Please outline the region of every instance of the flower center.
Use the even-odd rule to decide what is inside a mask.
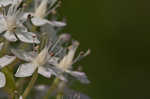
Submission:
[[[15,31],[17,26],[16,22],[16,18],[13,16],[7,16],[6,21],[6,23],[8,31],[14,32]]]
[[[33,61],[33,63],[39,65],[37,66],[42,66],[43,65],[47,62],[48,58],[48,54],[46,53],[48,53],[46,48],[42,50],[39,54]]]

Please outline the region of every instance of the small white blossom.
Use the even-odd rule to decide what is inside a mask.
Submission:
[[[44,65],[46,65],[46,63],[49,57],[48,50],[49,49],[45,48],[38,54],[34,56],[36,57],[31,56],[33,55],[28,53],[26,55],[29,59],[29,63],[21,64],[18,69],[15,75],[17,77],[27,77],[32,75],[36,69],[38,69],[38,73],[48,78],[50,78],[51,75],[49,71],[46,70],[46,68],[44,68]],[[23,60],[23,57],[22,56],[16,55],[17,56],[22,57]],[[12,52],[15,54],[13,50]],[[25,58],[24,58],[25,60],[27,59]],[[21,54],[20,52],[19,54]]]
[[[82,58],[86,56],[90,53],[90,50],[88,50],[85,54],[81,55],[80,55],[74,60],[73,61],[75,53],[77,48],[79,45],[80,44],[76,41],[72,42],[74,43],[69,47],[69,50],[67,54],[65,55],[64,56],[62,60],[61,58],[60,63],[58,60],[58,63],[54,64],[56,65],[54,66],[62,71],[62,73],[66,73],[69,74],[79,80],[80,82],[85,83],[89,83],[90,82],[87,78],[86,74],[84,72],[74,71],[72,69],[72,65],[76,62],[80,60]]]
[[[54,5],[57,0],[42,0],[40,3],[39,0],[35,0],[34,3],[35,1],[35,7],[34,11],[36,12],[29,12],[24,14],[24,18],[27,19],[28,15],[30,15],[34,17],[32,18],[31,19],[32,23],[36,26],[42,26],[46,24],[49,24],[53,26],[62,27],[66,25],[66,23],[58,21],[50,21],[44,18],[51,12],[50,8]]]
[[[11,49],[11,51],[14,55],[20,59],[24,60],[25,61],[29,63],[21,64],[19,67],[15,75],[17,77],[26,77],[31,76],[36,69],[38,69],[38,73],[44,76],[45,77],[50,78],[51,76],[51,74],[58,76],[59,74],[56,72],[60,72],[59,69],[56,68],[51,65],[56,64],[56,62],[58,58],[54,57],[53,58],[51,54],[50,56],[50,52],[54,49],[56,48],[58,43],[62,41],[66,40],[66,36],[65,38],[63,34],[62,36],[60,36],[58,41],[53,46],[49,45],[45,45],[47,46],[38,54],[34,52],[27,52],[15,49]],[[60,76],[60,78],[64,80],[63,76]],[[50,51],[49,50],[50,48]]]
[[[26,28],[23,25],[21,20],[22,14],[21,9],[17,7],[20,5],[18,3],[16,4],[12,4],[9,8],[7,12],[5,8],[3,10],[3,14],[0,14],[0,32],[1,34],[4,33],[3,36],[9,41],[13,42],[17,41],[17,37],[20,41],[28,43],[40,43],[35,34],[31,32],[28,32]]]

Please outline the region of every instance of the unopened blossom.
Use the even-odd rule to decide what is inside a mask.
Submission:
[[[53,26],[61,27],[66,25],[66,23],[58,21],[50,21],[45,18],[48,14],[52,12],[52,11],[51,7],[55,4],[57,0],[42,0],[40,1],[38,0],[33,1],[35,2],[35,7],[34,12],[29,12],[24,14],[24,18],[26,19],[28,15],[34,16],[31,18],[32,23],[36,26],[42,26],[46,24],[49,24]]]
[[[23,42],[28,43],[40,43],[35,34],[31,32],[28,32],[26,28],[23,24],[21,20],[22,15],[23,13],[22,14],[22,9],[20,8],[18,8],[20,4],[19,0],[18,3],[15,3],[11,5],[8,9],[8,12],[4,7],[3,10],[3,14],[0,14],[0,34],[3,34],[4,38],[5,38],[9,41],[12,42],[16,42],[18,39]]]
[[[0,58],[0,69],[8,65],[13,62],[16,58],[17,57],[13,56],[4,55],[4,56]],[[5,86],[6,82],[6,80],[5,76],[3,72],[0,72],[0,88]],[[3,45],[3,43],[0,43],[0,51],[2,49]]]
[[[55,48],[57,44],[55,46],[55,43],[53,47],[52,45],[52,48],[51,47],[51,45],[46,45],[46,47],[38,54],[34,52],[27,52],[15,49],[11,49],[11,52],[15,55],[20,59],[24,60],[25,61],[29,63],[21,64],[19,67],[15,75],[17,77],[26,77],[30,76],[34,73],[36,69],[38,69],[38,73],[44,76],[45,77],[50,78],[51,76],[51,74],[57,75],[58,74],[54,72],[56,71],[53,71],[51,64],[56,64],[57,59],[55,57],[51,57],[53,56],[48,53],[50,53],[49,50],[51,48],[51,50]],[[64,37],[60,36],[60,41],[63,41],[67,39],[63,39],[67,37]],[[53,68],[56,70],[58,69]]]

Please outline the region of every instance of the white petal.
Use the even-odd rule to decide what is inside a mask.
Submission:
[[[20,95],[19,99],[23,99],[22,95],[21,97]]]
[[[48,21],[44,19],[36,17],[35,17],[31,19],[32,23],[36,26],[41,26],[46,24],[47,22],[48,24]]]
[[[16,34],[20,40],[26,43],[34,43],[39,44],[40,42],[37,38],[37,37],[34,33],[30,32],[25,32],[21,31],[23,32],[17,33]]]
[[[25,64],[21,64],[18,69],[15,75],[17,77],[28,77],[32,75],[37,67],[33,64],[31,63],[27,63]]]
[[[71,71],[67,71],[68,73],[77,79],[82,83],[89,84],[90,82],[87,78],[86,74],[83,72]]]
[[[48,20],[36,17],[35,17],[31,19],[32,23],[37,26],[42,26],[48,23],[49,24],[53,26],[60,27],[66,26],[66,23],[57,21],[48,21]]]
[[[0,72],[0,88],[4,87],[6,83],[6,79],[4,73]]]
[[[13,0],[0,0],[0,7],[4,6],[4,7],[10,4],[12,4]]]
[[[33,60],[33,58],[37,56],[37,53],[35,52],[26,52],[22,50],[16,49],[11,49],[11,52],[17,57],[22,60],[29,62]]]
[[[2,67],[6,66],[14,61],[16,57],[14,56],[10,56],[6,55],[1,58],[0,59],[0,68],[4,68]]]
[[[54,65],[58,65],[59,59],[58,57],[53,57],[49,59],[48,62],[50,64]]]
[[[0,43],[0,50],[2,50],[4,43]]]
[[[51,72],[50,71],[43,67],[39,67],[38,69],[38,73],[47,78],[50,78],[51,76]]]
[[[66,23],[65,22],[55,21],[51,21],[51,23],[50,21],[51,25],[58,27],[62,27],[66,26]]]
[[[17,39],[15,35],[14,34],[14,33],[7,31],[6,34],[5,32],[3,36],[9,41],[13,42],[17,41]]]

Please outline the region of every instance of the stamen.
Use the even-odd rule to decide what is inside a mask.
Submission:
[[[51,13],[54,11],[56,11],[57,8],[60,7],[60,3],[57,3],[52,9],[51,6],[49,7],[47,11],[48,11],[45,16],[49,15]]]
[[[79,61],[91,53],[90,49],[89,48],[85,54],[83,51],[81,52],[80,53],[74,60],[72,64],[73,64]]]

